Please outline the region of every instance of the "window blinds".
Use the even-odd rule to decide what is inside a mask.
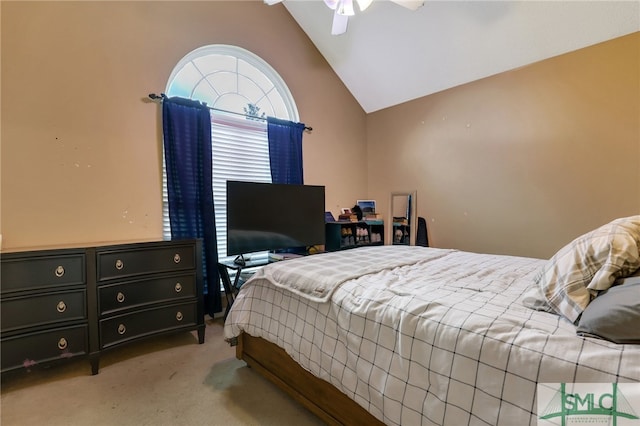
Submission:
[[[267,125],[265,120],[254,119],[211,111],[212,125],[212,156],[214,205],[219,259],[227,258],[226,251],[227,220],[226,209],[226,180],[235,180],[271,183],[267,133]],[[166,239],[171,237],[168,209],[166,171],[163,160],[163,234]]]

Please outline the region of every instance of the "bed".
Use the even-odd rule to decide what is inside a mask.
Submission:
[[[616,220],[572,241],[549,260],[413,246],[374,246],[321,254],[274,263],[262,268],[242,287],[225,322],[225,339],[237,348],[237,356],[330,424],[447,425],[485,424],[490,425],[537,425],[537,386],[543,383],[640,383],[640,341],[637,314],[620,314],[616,304],[638,303],[640,282],[632,281],[640,266],[640,215]],[[617,318],[613,325],[600,317]],[[613,295],[619,288],[627,293]]]

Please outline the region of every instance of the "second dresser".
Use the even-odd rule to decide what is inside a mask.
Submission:
[[[97,247],[88,250],[87,255],[95,262],[88,262],[89,269],[87,275],[96,279],[89,282],[88,297],[90,330],[90,358],[93,375],[99,371],[99,356],[103,351],[150,336],[184,330],[197,330],[199,343],[204,343],[204,321],[201,267],[202,252],[200,240],[176,240]]]

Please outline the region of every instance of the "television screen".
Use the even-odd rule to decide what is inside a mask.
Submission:
[[[238,181],[227,181],[227,255],[238,255],[267,250],[274,251],[288,249],[305,250],[308,246],[325,244],[325,186],[262,183]]]

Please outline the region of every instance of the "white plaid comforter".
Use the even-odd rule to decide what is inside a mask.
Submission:
[[[370,246],[354,250],[335,252],[313,257],[311,263],[308,258],[295,258],[288,261],[273,264],[268,268],[262,268],[256,272],[255,278],[267,280],[276,286],[285,288],[312,301],[321,302],[327,302],[335,289],[345,281],[363,276],[419,262],[427,261],[447,255],[451,250],[416,251],[407,246],[400,246],[393,250],[386,249],[380,246]]]
[[[575,326],[559,316],[526,308],[520,300],[545,260],[473,253],[411,246],[380,246],[367,248],[369,254],[383,260],[388,253],[410,252],[414,263],[407,264],[405,256],[399,256],[401,266],[394,268],[387,264],[378,271],[344,281],[333,289],[329,302],[318,302],[257,275],[243,286],[225,323],[225,339],[231,339],[243,332],[266,339],[285,349],[290,356],[311,373],[331,383],[385,423],[391,425],[536,425],[536,384],[551,382],[640,382],[640,345],[619,345],[596,339],[576,336]],[[346,254],[335,256],[336,264],[326,267],[341,274],[354,273]],[[303,261],[311,263],[331,253],[306,257]],[[416,253],[424,253],[424,260],[415,260]],[[287,261],[272,265],[285,269]]]

